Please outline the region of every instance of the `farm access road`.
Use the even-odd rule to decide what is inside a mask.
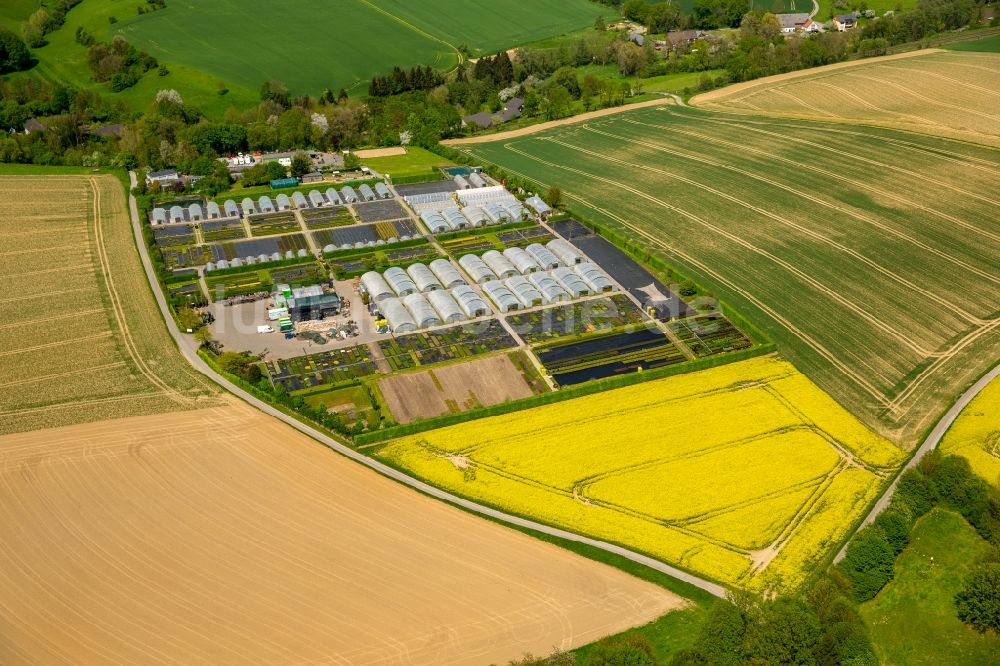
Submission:
[[[136,245],[151,288],[167,328],[185,359],[197,370],[236,396],[265,413],[278,419],[336,452],[375,471],[382,475],[432,497],[501,522],[566,540],[584,544],[626,558],[696,587],[720,598],[726,598],[727,588],[666,564],[655,559],[614,544],[580,535],[503,512],[454,495],[390,467],[351,448],[345,444],[301,422],[253,396],[214,372],[197,353],[197,344],[193,338],[182,334],[170,312],[165,298],[156,277],[143,236],[135,196],[129,194],[130,213]],[[135,171],[129,172],[131,186],[135,187],[137,181]]]
[[[887,508],[895,491],[901,476],[906,470],[914,468],[927,453],[937,447],[943,437],[960,414],[977,395],[993,381],[1000,377],[1000,365],[997,365],[966,390],[934,426],[922,443],[908,462],[899,472],[893,481],[876,503],[873,508],[847,540],[834,558],[835,563],[840,562],[845,555],[849,544],[860,530],[872,523],[882,511]]]

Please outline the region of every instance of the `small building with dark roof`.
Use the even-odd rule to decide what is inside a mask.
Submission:
[[[475,125],[482,129],[487,129],[491,127],[493,123],[493,116],[487,112],[481,112],[467,116],[462,119],[462,123],[463,127],[467,127],[471,125]]]

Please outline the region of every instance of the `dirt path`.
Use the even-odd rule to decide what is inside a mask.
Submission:
[[[879,57],[836,63],[828,65],[775,75],[735,84],[694,96],[690,99],[689,104],[696,107],[708,103],[719,101],[745,91],[753,90],[759,87],[767,87],[773,84],[792,80],[804,77],[824,74],[838,70],[933,54],[946,53],[943,49],[934,48]]]
[[[451,146],[468,145],[513,139],[571,124],[643,108],[675,103],[672,97],[664,97],[659,99],[603,109],[513,130],[486,135],[446,140],[441,142],[442,145]]]

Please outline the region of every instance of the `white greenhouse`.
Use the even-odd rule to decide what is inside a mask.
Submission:
[[[226,217],[239,217],[240,215],[239,209],[236,203],[231,199],[229,199],[224,202],[224,209]]]
[[[482,255],[482,259],[497,276],[501,279],[506,279],[519,274],[519,272],[511,262],[506,257],[496,250],[491,250],[486,252]]]
[[[528,280],[540,291],[546,303],[555,303],[570,300],[570,294],[564,289],[559,284],[554,278],[542,273],[537,273],[528,276]]]
[[[376,195],[370,186],[366,184],[359,185],[358,191],[361,197],[365,201],[373,201],[376,199]]]
[[[568,266],[581,263],[583,259],[582,255],[577,251],[575,247],[565,240],[556,238],[545,245],[562,263]]]
[[[444,258],[440,258],[433,261],[428,265],[430,269],[446,289],[450,289],[460,285],[466,285],[467,283],[460,273],[451,262]]]
[[[522,306],[527,308],[544,304],[546,302],[541,292],[535,286],[522,276],[516,276],[505,280],[504,283],[508,288],[516,297]]]
[[[439,290],[426,293],[426,299],[437,313],[443,323],[453,323],[462,321],[465,317],[459,306],[449,292],[442,290]]]
[[[458,230],[470,226],[468,220],[461,212],[458,208],[446,208],[440,211],[440,213],[445,219],[451,229]]]
[[[483,290],[496,305],[499,312],[504,313],[519,309],[520,302],[511,290],[506,287],[502,282],[496,281],[492,281],[483,284]]]
[[[354,189],[350,186],[344,186],[341,190],[341,197],[345,203],[355,203],[359,201],[358,196]]]
[[[531,255],[521,248],[513,247],[504,250],[502,254],[507,258],[522,275],[535,272],[539,270],[540,266]]]
[[[167,212],[163,207],[158,207],[153,209],[152,214],[153,224],[163,224],[167,222]]]
[[[269,197],[265,195],[260,197],[258,201],[258,208],[261,213],[272,213],[276,210],[272,201]]]
[[[487,184],[484,178],[480,174],[476,173],[471,173],[468,178],[469,183],[474,187],[478,188],[487,186]]]
[[[387,298],[380,302],[378,306],[384,318],[387,320],[390,331],[394,334],[401,334],[413,332],[417,329],[417,324],[413,317],[400,299],[394,298]]]
[[[291,209],[292,206],[289,198],[286,194],[282,193],[276,196],[275,200],[278,211],[285,211]]]
[[[476,284],[483,284],[491,281],[498,280],[497,276],[481,258],[472,254],[462,256],[459,260],[459,264]]]
[[[451,294],[465,313],[468,318],[475,318],[485,316],[492,314],[491,310],[478,294],[470,287],[466,285],[460,285],[455,287],[451,290]]]
[[[592,292],[590,286],[575,272],[571,269],[564,267],[552,270],[550,276],[564,289],[574,298],[588,295]]]
[[[508,211],[496,203],[492,202],[486,202],[482,208],[484,213],[491,224],[497,224],[508,221],[510,219],[510,215]]]
[[[469,222],[470,226],[478,227],[488,223],[488,218],[480,207],[474,206],[470,206],[461,210],[463,214]]]
[[[397,267],[393,267],[386,270],[383,274],[386,281],[399,297],[406,297],[416,292],[417,288],[406,272],[401,268]]]
[[[421,263],[416,263],[409,266],[406,270],[406,272],[416,286],[417,290],[424,293],[445,288],[432,271],[425,265]]]
[[[184,213],[183,208],[177,205],[173,205],[170,209],[169,217],[171,222],[180,222],[184,221]]]
[[[584,262],[574,266],[575,271],[590,287],[593,292],[605,292],[612,291],[614,288],[612,281],[594,264],[589,262]]]
[[[374,271],[365,272],[361,277],[361,284],[369,296],[371,302],[378,303],[395,295],[382,275]]]
[[[419,216],[421,220],[431,233],[440,233],[452,230],[446,219],[439,213],[431,211],[426,211]]]
[[[328,202],[332,205],[338,205],[342,203],[341,197],[340,196],[336,189],[331,187],[327,189],[325,194]]]
[[[242,209],[245,214],[252,214],[258,211],[253,200],[248,197],[243,199],[241,203]]]
[[[374,189],[377,196],[382,199],[390,199],[393,197],[392,193],[388,187],[382,182],[375,183]]]
[[[551,270],[559,267],[560,263],[557,257],[550,251],[542,245],[538,243],[533,243],[525,248],[526,252],[533,257],[543,270]]]
[[[207,219],[217,219],[223,216],[222,215],[218,202],[210,201],[206,203]]]
[[[322,194],[317,190],[311,190],[308,195],[309,200],[312,206],[317,208],[325,206],[326,202]]]
[[[419,293],[414,293],[403,298],[403,303],[415,321],[418,328],[425,328],[440,325],[442,320],[423,294]]]

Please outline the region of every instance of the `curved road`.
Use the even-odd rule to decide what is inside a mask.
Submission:
[[[626,558],[699,588],[717,597],[724,598],[727,592],[726,588],[673,567],[652,558],[616,545],[583,536],[508,514],[454,495],[409,476],[362,454],[335,439],[304,424],[258,399],[215,373],[197,353],[197,346],[193,338],[181,333],[169,311],[166,301],[157,281],[142,234],[135,197],[130,194],[129,199],[131,218],[135,240],[146,275],[167,327],[183,355],[194,368],[244,401],[314,439],[340,454],[370,468],[384,476],[411,487],[423,493],[499,521],[567,540],[585,544]],[[136,184],[136,172],[130,172],[131,186]]]
[[[965,392],[936,424],[907,464],[900,470],[890,486],[886,490],[869,513],[834,558],[835,563],[840,561],[845,555],[849,543],[860,530],[874,521],[879,514],[888,507],[901,475],[907,470],[915,467],[928,452],[935,448],[953,423],[966,406],[992,381],[1000,375],[1000,365],[997,365],[970,387]]]

